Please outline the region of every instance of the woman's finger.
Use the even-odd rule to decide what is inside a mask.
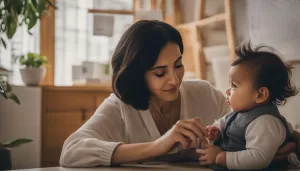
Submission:
[[[178,132],[185,136],[186,137],[187,137],[192,141],[196,142],[197,137],[192,131],[188,130],[183,127],[179,127],[177,128],[177,132]]]
[[[185,120],[177,123],[178,124],[182,127],[184,127],[184,128],[189,130],[195,133],[198,137],[202,138],[204,134],[199,126],[193,122],[189,120]]]
[[[195,134],[193,130],[187,129],[186,128],[184,124],[183,123],[179,123],[176,131],[182,134],[187,137],[191,140],[195,142],[197,141],[196,138],[197,140],[197,135]]]
[[[278,149],[276,153],[276,154],[287,153],[293,153],[291,152],[296,151],[297,145],[295,142],[288,142],[288,143],[283,146],[283,147]]]
[[[187,139],[188,138],[186,138],[181,134],[180,133],[176,135],[178,136],[176,138],[177,142],[178,142],[184,147],[182,148],[186,148],[185,149],[189,147],[189,143]]]
[[[207,131],[205,129],[205,127],[204,127],[202,122],[200,118],[196,117],[190,120],[197,125],[200,129],[203,134],[205,135],[203,136],[207,136]]]

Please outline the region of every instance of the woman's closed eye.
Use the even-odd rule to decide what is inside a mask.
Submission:
[[[155,73],[155,76],[161,78],[159,77],[163,77],[165,74],[165,72],[161,72],[163,73]]]
[[[179,68],[183,67],[183,64],[182,63],[177,65],[176,64],[175,68]]]

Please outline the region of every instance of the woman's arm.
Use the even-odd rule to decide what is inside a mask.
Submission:
[[[136,162],[142,161],[156,157],[158,155],[156,152],[155,148],[155,144],[152,142],[147,142],[149,143],[145,143],[127,144],[122,144],[117,147],[113,153],[111,163],[114,164],[122,164]]]
[[[91,167],[101,165],[110,165],[112,155],[116,147],[122,143],[126,142],[125,137],[125,129],[123,120],[121,116],[119,108],[117,104],[114,100],[109,98],[105,100],[97,110],[93,116],[80,128],[77,131],[70,135],[64,143],[60,159],[60,165],[67,167]]]
[[[187,149],[195,142],[197,137],[202,137],[205,132],[204,127],[203,127],[199,118],[178,121],[170,130],[161,137],[152,142],[131,144],[126,144],[125,127],[124,123],[117,105],[106,99],[93,116],[78,130],[69,137],[65,142],[61,153],[60,164],[66,167],[90,167],[102,165],[107,166],[113,164],[119,164],[137,162],[153,158],[165,154],[171,150],[175,145],[180,144],[185,149]]]

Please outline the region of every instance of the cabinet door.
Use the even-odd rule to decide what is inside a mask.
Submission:
[[[82,112],[80,111],[75,111],[73,112],[49,112],[44,116],[46,121],[45,123],[44,121],[43,140],[42,161],[42,165],[45,166],[57,166],[60,156],[62,147],[64,142],[68,137],[70,135],[75,131],[82,125],[83,121]]]

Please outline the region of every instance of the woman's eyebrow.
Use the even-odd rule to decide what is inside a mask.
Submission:
[[[165,66],[157,66],[153,68],[150,69],[150,71],[158,69],[167,68],[166,64]]]
[[[182,55],[180,55],[176,61],[173,63],[176,63],[180,60],[182,59]]]
[[[158,69],[167,68],[167,66],[165,65],[161,66],[157,66],[150,69],[150,71]],[[181,57],[183,56],[179,56],[177,60],[176,58],[176,61],[173,63],[176,63],[183,58]]]

